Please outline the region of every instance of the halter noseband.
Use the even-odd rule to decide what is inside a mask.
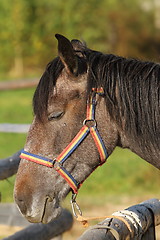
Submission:
[[[82,183],[78,183],[75,179],[63,166],[63,164],[69,157],[77,148],[87,136],[90,133],[92,137],[99,152],[100,158],[100,162],[98,166],[103,164],[106,160],[108,158],[108,154],[106,148],[100,135],[97,129],[95,117],[95,110],[97,101],[96,100],[96,94],[103,96],[103,90],[102,88],[96,89],[98,88],[94,88],[93,90],[92,88],[92,93],[87,103],[87,111],[86,118],[83,123],[83,126],[78,133],[69,144],[60,154],[57,158],[53,160],[48,158],[37,155],[24,151],[21,152],[20,158],[21,158],[40,164],[48,167],[53,168],[65,179],[75,194],[77,194],[79,188]],[[88,121],[89,122],[93,123],[93,126],[87,126]]]

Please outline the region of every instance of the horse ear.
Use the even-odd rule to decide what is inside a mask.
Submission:
[[[59,56],[65,67],[68,73],[77,76],[78,70],[78,61],[76,56],[75,56],[73,48],[71,42],[65,37],[59,34],[56,34],[55,37],[57,38],[58,42],[58,52]]]

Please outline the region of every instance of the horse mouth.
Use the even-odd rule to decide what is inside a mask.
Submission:
[[[48,223],[53,220],[57,218],[61,214],[62,208],[56,203],[55,199],[51,199],[50,197],[46,197],[46,199],[44,205],[43,211],[41,219],[41,222],[45,224]]]

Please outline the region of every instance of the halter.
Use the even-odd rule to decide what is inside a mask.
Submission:
[[[60,154],[58,157],[52,160],[45,157],[34,154],[24,151],[21,152],[20,158],[21,158],[40,164],[48,167],[53,168],[64,178],[71,188],[75,196],[78,192],[78,190],[82,183],[78,183],[75,179],[63,166],[64,163],[69,157],[78,147],[82,142],[89,134],[90,133],[92,137],[99,152],[100,158],[100,162],[98,166],[103,164],[106,160],[108,158],[108,154],[106,148],[100,135],[97,129],[97,124],[95,118],[95,110],[97,101],[96,100],[96,95],[104,96],[104,93],[102,88],[94,88],[87,102],[87,111],[86,118],[83,122],[83,126],[82,127],[78,133],[69,144]],[[90,126],[87,125],[92,125]],[[73,201],[74,203],[74,198]]]

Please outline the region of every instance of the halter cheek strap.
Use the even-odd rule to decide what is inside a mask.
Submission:
[[[72,189],[76,195],[81,184],[76,181],[75,179],[63,166],[64,163],[69,157],[78,147],[87,136],[90,133],[92,137],[99,152],[100,157],[100,161],[99,165],[101,165],[105,162],[108,157],[108,154],[106,148],[100,135],[97,129],[95,117],[96,99],[96,94],[100,94],[99,95],[103,94],[103,89],[99,88],[101,89],[93,89],[92,95],[90,97],[87,104],[87,111],[86,118],[83,123],[83,126],[78,133],[69,144],[59,155],[56,159],[52,160],[42,156],[37,155],[24,151],[22,151],[20,157],[27,160],[43,165],[49,167],[54,168],[67,182]],[[92,122],[90,123],[94,126],[88,126],[88,122]]]

